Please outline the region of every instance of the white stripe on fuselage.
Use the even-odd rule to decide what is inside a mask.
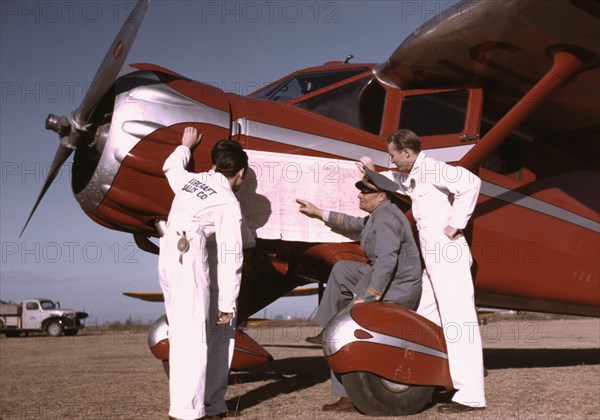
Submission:
[[[591,219],[582,216],[560,207],[541,200],[489,182],[482,181],[481,193],[490,197],[503,201],[544,214],[551,216],[556,218],[596,232],[600,232],[600,223]]]
[[[392,167],[388,153],[373,147],[362,146],[345,141],[307,133],[243,118],[235,120],[233,126],[241,128],[241,134],[289,145],[317,151],[334,155],[338,157],[357,161],[363,156],[370,156],[375,165],[386,168]],[[425,149],[428,155],[437,160],[448,162],[458,161],[472,148],[474,144],[441,148]]]
[[[280,127],[256,121],[241,118],[235,121],[242,129],[242,133],[253,137],[326,153],[353,160],[358,160],[363,156],[371,156],[375,165],[387,168],[391,167],[389,154],[378,149],[359,145],[340,140]],[[482,185],[482,193],[491,197],[557,218],[596,232],[600,232],[600,223],[560,207],[530,196],[484,181]],[[465,145],[441,148],[424,149],[428,156],[444,162],[457,162],[475,145]]]

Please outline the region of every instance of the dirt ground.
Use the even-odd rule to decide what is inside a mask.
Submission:
[[[80,336],[53,338],[43,336],[23,338],[0,338],[0,419],[167,419],[168,403],[168,384],[161,365],[148,351],[145,329],[133,327],[126,331],[107,331],[90,329]],[[511,319],[491,319],[482,328],[485,363],[490,375],[486,378],[487,409],[481,412],[447,416],[438,414],[433,406],[408,419],[434,419],[457,418],[482,419],[600,419],[600,319],[569,318],[560,320],[524,319],[517,316]],[[232,373],[227,396],[229,408],[237,411],[241,419],[364,419],[369,417],[357,413],[329,414],[321,411],[321,405],[334,401],[330,393],[329,374],[320,348],[304,342],[304,338],[317,333],[317,327],[304,323],[254,325],[246,331],[275,356],[275,361],[244,371]]]

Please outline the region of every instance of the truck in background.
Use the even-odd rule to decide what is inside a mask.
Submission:
[[[57,337],[63,334],[67,336],[73,336],[77,334],[80,329],[86,327],[81,321],[89,316],[86,312],[60,308],[60,303],[44,298],[34,298],[25,300],[21,304],[13,303],[0,303],[0,333],[4,333],[8,337],[17,337],[24,333],[35,332],[44,332],[52,336]]]

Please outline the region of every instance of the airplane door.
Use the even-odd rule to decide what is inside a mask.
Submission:
[[[482,92],[480,88],[461,88],[463,89],[427,90],[419,90],[403,91],[399,119],[397,128],[413,130],[421,139],[423,148],[430,157],[447,162],[457,162],[478,142],[481,115],[482,97]]]

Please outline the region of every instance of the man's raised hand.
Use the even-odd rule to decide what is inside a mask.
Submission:
[[[356,164],[356,165],[360,171],[362,176],[364,176],[365,172],[364,168],[366,167],[374,171],[375,171],[375,167],[371,158],[367,156],[364,156],[360,158],[360,159]]]
[[[203,134],[199,134],[195,127],[186,127],[183,134],[182,139],[182,145],[187,147],[191,150],[198,144],[200,143]]]

